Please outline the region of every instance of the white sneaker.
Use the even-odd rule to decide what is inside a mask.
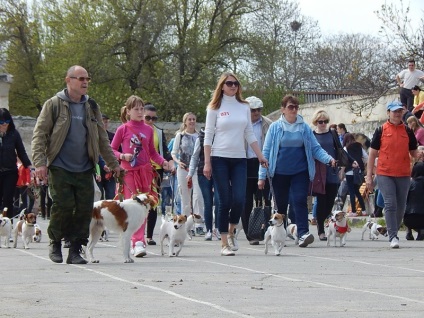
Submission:
[[[213,235],[218,239],[216,240],[221,240],[221,235],[218,229],[215,228],[213,231]]]
[[[236,254],[231,250],[230,246],[226,245],[228,246],[224,246],[221,251],[221,256],[233,256]]]
[[[306,247],[310,244],[314,242],[314,236],[308,232],[309,233],[307,233],[303,235],[299,238],[299,247]]]
[[[135,243],[134,252],[134,256],[138,258],[146,256],[146,249],[144,243],[140,241],[139,241]]]
[[[396,237],[395,237],[391,240],[390,245],[390,247],[393,248],[399,248],[399,239]]]
[[[209,229],[205,236],[205,241],[211,241],[212,239],[212,234],[210,230]]]
[[[235,236],[229,236],[228,234],[228,244],[232,251],[237,251],[239,249],[237,239],[236,240]]]

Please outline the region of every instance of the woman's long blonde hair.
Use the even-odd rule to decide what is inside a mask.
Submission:
[[[215,110],[220,108],[221,103],[223,95],[223,91],[222,88],[225,83],[225,82],[229,76],[231,76],[235,78],[239,83],[238,89],[235,96],[238,101],[242,103],[249,103],[243,99],[241,94],[242,90],[241,84],[237,76],[232,73],[228,72],[221,74],[211,100],[208,105],[208,108]]]
[[[414,133],[420,128],[423,128],[423,126],[416,116],[410,116],[409,118],[408,116],[407,123],[408,125],[412,123],[413,124],[411,128],[412,129]]]

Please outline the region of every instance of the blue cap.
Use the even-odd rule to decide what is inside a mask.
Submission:
[[[401,102],[397,101],[392,101],[394,102],[390,102],[387,106],[387,110],[390,111],[395,111],[399,109],[403,109],[403,106]]]

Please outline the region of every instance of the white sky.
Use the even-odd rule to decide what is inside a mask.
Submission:
[[[381,5],[393,3],[400,8],[400,0],[306,0],[298,0],[302,14],[310,17],[318,21],[320,29],[324,35],[343,33],[359,33],[377,35],[381,25],[381,23],[374,12],[381,9]],[[409,3],[410,11],[408,15],[412,20],[413,24],[418,26],[421,18],[424,18],[424,0],[403,0],[403,5],[406,9]]]

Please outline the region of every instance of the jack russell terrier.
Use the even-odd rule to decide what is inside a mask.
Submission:
[[[367,230],[369,230],[369,239],[371,240],[377,240],[379,235],[382,235],[386,237],[388,236],[387,227],[381,225],[375,222],[371,221],[371,216],[370,218],[369,216],[367,221],[364,225],[362,229],[362,235],[361,240],[365,239],[364,238],[364,235]]]
[[[134,261],[130,256],[131,237],[141,226],[146,220],[148,212],[155,203],[154,197],[146,194],[140,194],[129,199],[123,200],[122,202],[113,200],[103,200],[95,202],[92,213],[92,219],[90,225],[90,232],[89,241],[87,247],[87,255],[91,263],[99,263],[99,260],[95,259],[93,254],[93,250],[101,235],[105,227],[120,234],[123,251],[124,263],[133,263]]]
[[[334,238],[334,248],[336,245],[336,238],[339,237],[340,239],[340,247],[346,246],[346,238],[347,234],[352,230],[347,223],[346,212],[340,211],[341,210],[336,210],[332,212],[331,219],[326,226],[327,246],[330,246],[330,240],[332,235]]]
[[[16,248],[17,246],[17,241],[19,234],[22,238],[23,243],[25,249],[29,249],[29,243],[32,242],[34,236],[36,232],[35,230],[36,218],[36,214],[34,213],[26,213],[28,214],[23,214],[23,219],[17,222],[17,223],[14,228],[14,243],[13,247]]]
[[[10,219],[6,216],[7,214],[7,208],[4,208],[3,213],[0,217],[0,248],[2,244],[1,238],[4,237],[5,237],[4,246],[7,248],[9,248],[9,239],[11,235],[12,229],[12,224]]]
[[[268,252],[268,242],[271,241],[271,243],[274,248],[275,256],[279,256],[285,244],[285,240],[287,236],[286,230],[284,226],[284,214],[274,213],[269,221],[269,225],[270,225],[266,231],[265,236],[265,254],[269,253]]]
[[[164,255],[164,241],[166,237],[168,240],[169,249],[168,256],[170,257],[174,256],[178,256],[184,244],[187,234],[186,224],[188,219],[186,215],[175,215],[171,221],[164,219],[160,229],[160,234],[161,254]],[[177,252],[174,252],[174,246],[178,246]]]

